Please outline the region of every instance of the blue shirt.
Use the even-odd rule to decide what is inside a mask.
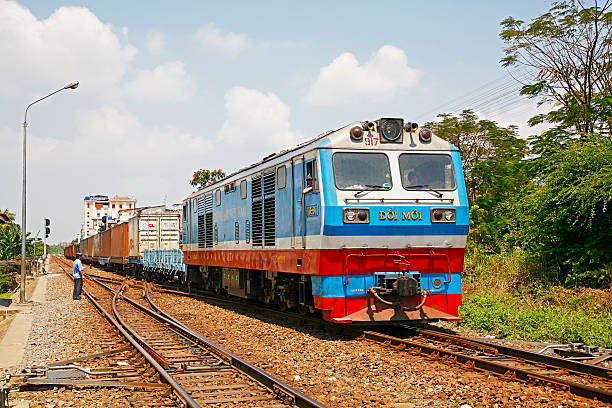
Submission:
[[[76,259],[73,263],[73,277],[76,278],[82,278],[81,272],[84,270],[82,263],[80,259]]]

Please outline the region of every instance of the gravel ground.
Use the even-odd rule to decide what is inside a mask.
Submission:
[[[42,366],[55,361],[106,351],[117,348],[120,341],[119,337],[112,333],[110,324],[99,313],[84,295],[81,301],[72,300],[72,282],[61,271],[59,267],[52,263],[50,272],[59,274],[50,277],[47,282],[46,303],[32,306],[34,318],[22,366],[27,367]],[[51,390],[31,392],[11,392],[9,398],[11,405],[21,400],[30,401],[30,407],[107,407],[162,406],[174,403],[167,398],[157,399],[157,403],[143,404],[143,402],[151,393],[140,391],[132,391],[124,389],[72,389],[57,387]],[[106,365],[115,357],[109,359],[84,362],[84,366]]]
[[[397,351],[375,344],[338,337],[317,329],[301,328],[290,322],[275,322],[271,318],[250,316],[246,308],[234,310],[214,306],[201,301],[170,294],[153,292],[153,298],[159,306],[183,322],[241,357],[267,371],[301,391],[330,407],[457,407],[461,405],[496,407],[516,406],[527,407],[603,407],[607,405],[548,388],[531,386],[517,382],[503,380],[496,377]]]

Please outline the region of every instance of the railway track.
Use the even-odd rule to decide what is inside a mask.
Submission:
[[[151,367],[150,371],[155,370],[162,380],[170,384],[174,393],[184,405],[191,407],[216,406],[232,407],[240,406],[278,408],[291,407],[323,408],[324,406],[245,361],[236,356],[190,329],[156,306],[148,294],[147,282],[142,283],[142,292],[139,299],[132,299],[125,293],[135,291],[126,280],[110,279],[86,275],[95,283],[95,287],[89,287],[85,294],[115,323],[119,331],[130,340],[147,360]]]
[[[517,381],[534,385],[547,386],[586,398],[608,403],[612,403],[612,369],[605,367],[538,353],[476,339],[468,339],[462,336],[439,331],[413,327],[402,327],[383,330],[366,330],[355,328],[349,328],[329,324],[331,330],[366,341],[381,344],[397,352],[406,352],[440,361],[447,364],[463,366],[467,369],[493,374],[504,379]],[[322,320],[293,313],[284,312],[265,306],[248,303],[248,312],[256,311],[262,314],[275,315],[284,320],[296,321],[300,324],[326,325]],[[161,288],[162,292],[203,299],[213,304],[230,305],[234,307],[245,307],[243,302],[200,293],[195,295],[173,289]]]
[[[226,298],[202,293],[190,293],[163,286],[156,290],[160,292],[201,299],[213,304],[229,306],[243,309],[248,308],[249,313],[256,312],[265,315],[273,315],[285,321],[290,320],[302,325],[325,326],[333,331],[366,341],[380,344],[401,353],[406,352],[436,360],[452,365],[460,365],[467,369],[493,374],[504,379],[553,388],[586,398],[608,403],[612,403],[612,369],[600,366],[519,349],[477,339],[470,339],[454,334],[414,327],[401,327],[388,330],[366,330],[329,324],[319,319],[294,313],[280,311],[270,307]]]

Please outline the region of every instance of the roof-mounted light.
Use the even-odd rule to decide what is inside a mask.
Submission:
[[[356,127],[351,128],[350,133],[350,137],[352,141],[358,142],[362,140],[363,138],[363,131],[362,127],[358,126],[354,126]]]
[[[432,138],[432,134],[431,130],[423,128],[419,133],[419,139],[424,143],[428,143],[430,142]]]

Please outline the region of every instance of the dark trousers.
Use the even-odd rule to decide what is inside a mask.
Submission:
[[[79,299],[81,298],[82,284],[82,278],[76,278],[75,277],[74,282],[73,299]]]

